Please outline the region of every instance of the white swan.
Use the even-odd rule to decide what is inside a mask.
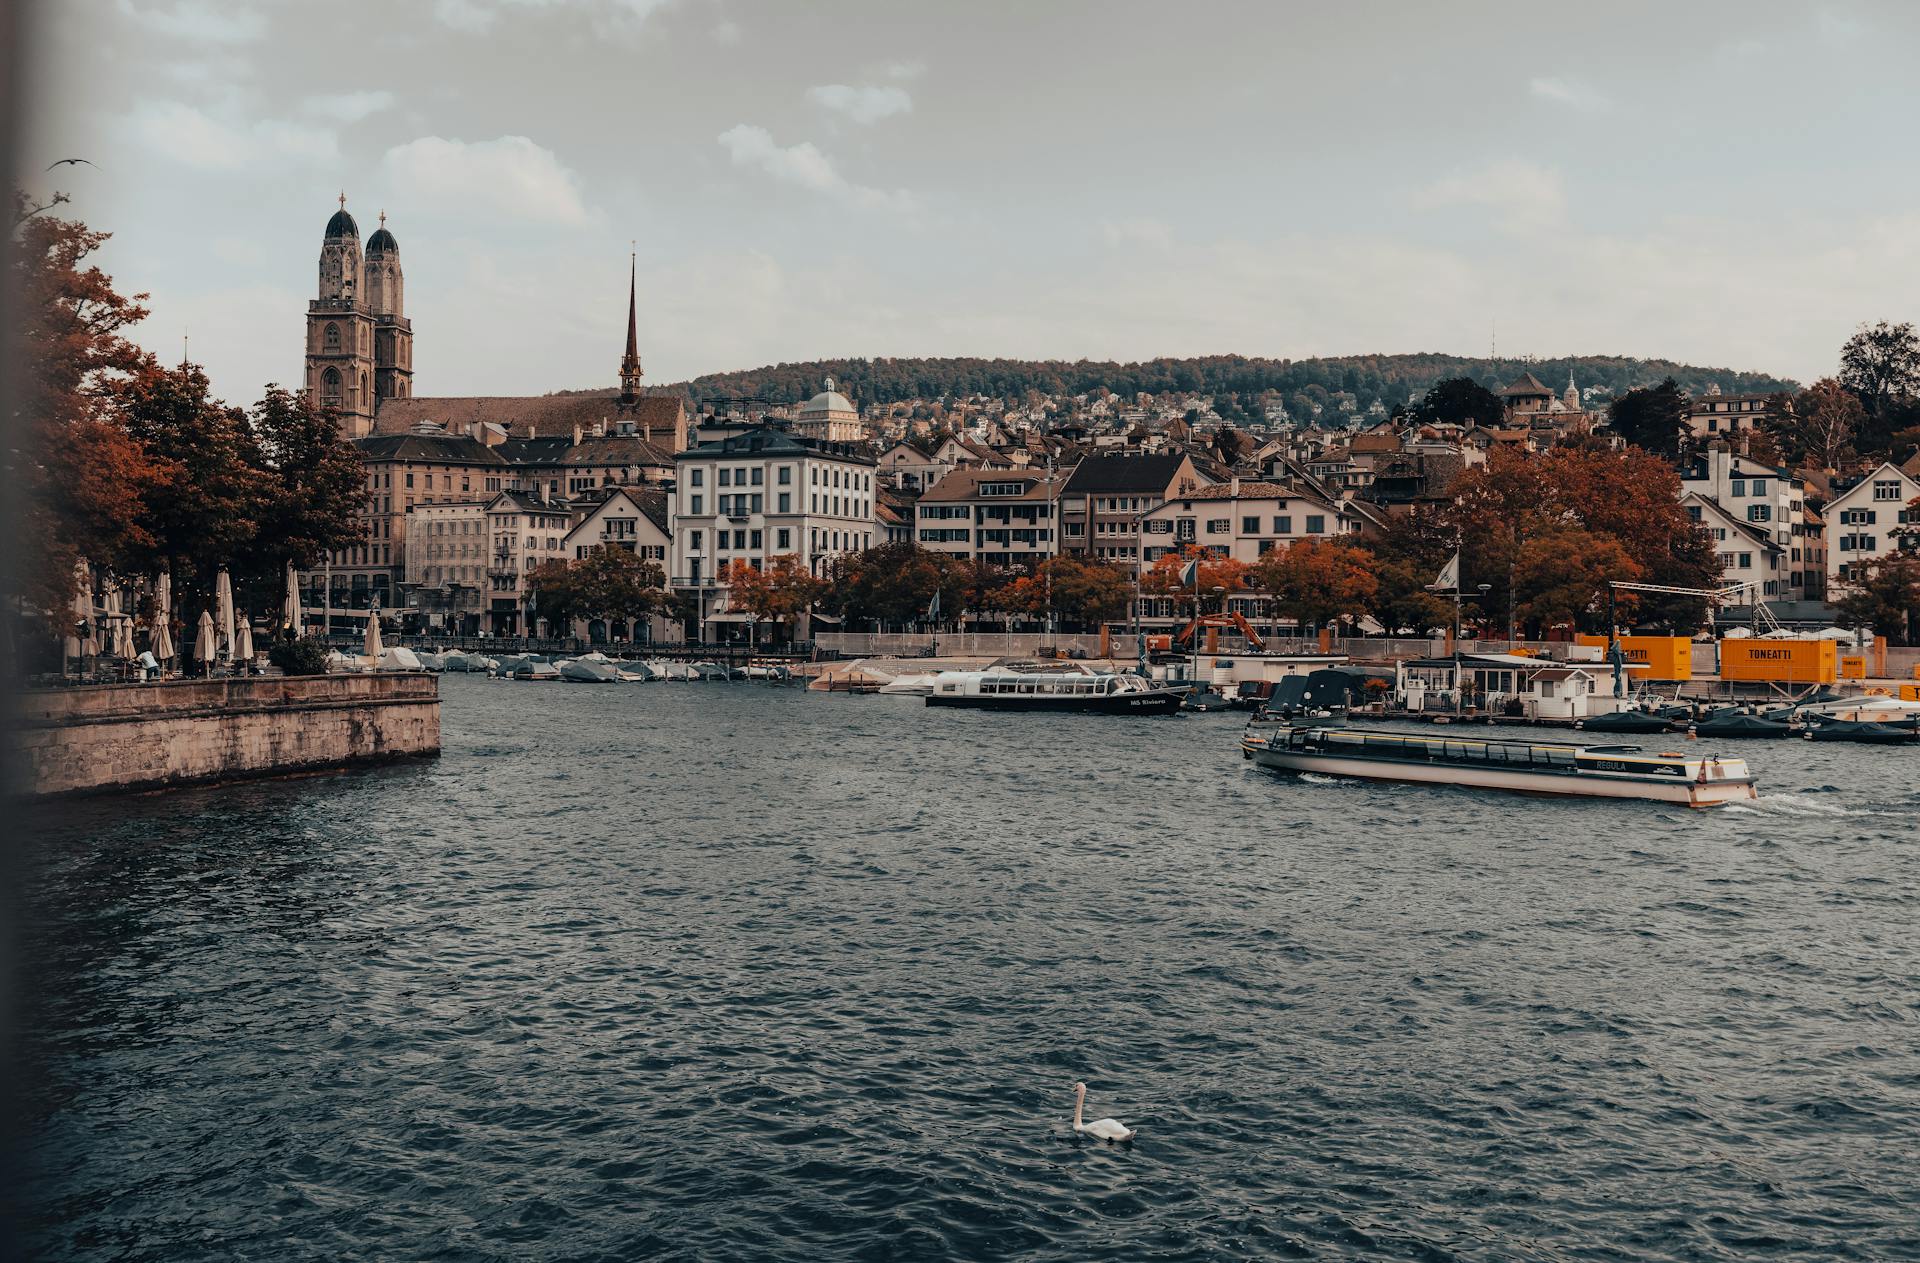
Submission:
[[[1084,1099],[1087,1089],[1084,1081],[1074,1084],[1076,1099],[1072,1126],[1074,1131],[1087,1133],[1109,1141],[1126,1141],[1132,1139],[1137,1133],[1114,1118],[1100,1118],[1091,1123],[1083,1123],[1082,1119]]]

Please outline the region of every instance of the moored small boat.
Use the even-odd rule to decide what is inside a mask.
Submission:
[[[1920,743],[1920,727],[1912,722],[1899,724],[1870,721],[1832,720],[1809,728],[1804,735],[1809,740],[1819,742],[1847,742],[1886,745],[1904,745]]]
[[[1647,734],[1674,731],[1674,721],[1664,716],[1647,712],[1630,710],[1585,717],[1572,724],[1576,729],[1607,733]]]
[[[1548,795],[1642,799],[1703,808],[1756,797],[1755,781],[1743,759],[1684,755],[1677,752],[1642,753],[1637,746],[1579,744],[1570,742],[1465,738],[1321,726],[1299,727],[1283,725],[1262,730],[1250,725],[1242,740],[1243,756],[1268,769],[1375,780],[1447,785]]]

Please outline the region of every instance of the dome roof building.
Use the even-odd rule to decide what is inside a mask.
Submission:
[[[824,383],[824,389],[802,405],[798,411],[794,430],[803,436],[833,442],[861,442],[869,437],[856,406],[844,395],[836,390],[834,379],[829,376]]]

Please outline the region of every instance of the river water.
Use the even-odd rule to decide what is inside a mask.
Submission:
[[[579,687],[446,676],[443,758],[411,766],[76,805],[42,818],[35,1226],[40,1257],[86,1259],[1181,1259],[1254,1257],[1637,1259],[1890,1258],[1920,1254],[1920,847],[1915,752],[1773,741],[1743,748],[1764,779],[1759,802],[1714,813],[1286,778],[1252,769],[1237,754],[1238,717],[1016,718],[924,709],[919,699],[830,696],[746,684]],[[1131,1146],[1079,1139],[1069,1128],[1073,1081],[1090,1084],[1089,1118],[1113,1113],[1140,1132]]]

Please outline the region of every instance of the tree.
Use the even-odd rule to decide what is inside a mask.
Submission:
[[[1364,612],[1376,596],[1378,585],[1372,570],[1372,556],[1365,549],[1344,541],[1307,539],[1264,553],[1247,575],[1253,586],[1270,597],[1282,614],[1305,626],[1317,627]]]
[[[1910,322],[1892,324],[1883,320],[1870,327],[1863,324],[1841,349],[1839,383],[1857,395],[1872,423],[1891,433],[1890,420],[1896,405],[1913,397],[1920,388],[1920,336]]]
[[[1462,376],[1441,381],[1427,391],[1412,413],[1416,424],[1451,424],[1467,427],[1475,424],[1488,428],[1500,426],[1505,416],[1505,408],[1499,397],[1470,377]]]
[[[209,601],[218,569],[238,570],[255,554],[272,488],[263,457],[245,413],[211,398],[206,374],[192,363],[169,369],[148,362],[118,388],[123,424],[150,459],[171,471],[167,481],[146,493],[142,522],[153,541],[153,563],[170,569],[178,608],[185,616]]]
[[[1786,444],[1788,457],[1796,466],[1809,465],[1821,469],[1836,469],[1852,451],[1852,442],[1867,422],[1866,412],[1858,397],[1834,378],[1826,378],[1815,383],[1794,400],[1791,411],[1779,428]]]
[[[1847,626],[1863,626],[1899,645],[1920,642],[1920,556],[1904,551],[1875,562],[1855,577],[1847,593],[1835,602]]]
[[[1132,595],[1132,577],[1119,567],[1098,559],[1063,554],[1041,564],[1039,576],[1043,589],[1050,578],[1053,609],[1069,624],[1090,628],[1125,615]]]
[[[1199,610],[1206,609],[1215,586],[1234,592],[1245,588],[1249,569],[1247,565],[1232,558],[1218,557],[1208,550],[1196,545],[1188,545],[1183,552],[1167,552],[1157,559],[1141,578],[1140,587],[1143,593],[1174,598],[1176,609],[1191,615],[1196,614],[1194,582],[1183,582],[1182,575],[1189,561],[1198,561]]]
[[[1603,630],[1610,580],[1631,582],[1640,580],[1645,572],[1616,538],[1597,534],[1576,526],[1564,526],[1530,537],[1517,552],[1513,581],[1516,615],[1543,633],[1567,624],[1582,630]]]
[[[1687,431],[1690,400],[1673,377],[1668,377],[1657,386],[1632,389],[1613,401],[1609,408],[1609,421],[1614,432],[1633,445],[1669,458],[1676,456]]]
[[[1405,632],[1418,636],[1436,627],[1446,626],[1451,618],[1450,602],[1427,590],[1438,571],[1411,560],[1395,559],[1374,554],[1372,573],[1375,583],[1374,595],[1364,603],[1364,608],[1389,636]]]
[[[846,619],[901,624],[924,618],[936,592],[941,593],[941,608],[950,616],[960,613],[959,599],[965,587],[954,560],[908,542],[882,544],[856,553],[844,554],[832,560],[819,599],[828,609]]]
[[[578,559],[547,559],[526,574],[536,616],[555,629],[566,628],[578,619],[597,618],[639,620],[668,607],[663,572],[656,562],[646,561],[626,549],[602,544]]]
[[[0,455],[0,473],[20,497],[20,555],[27,560],[27,572],[11,577],[14,588],[43,610],[65,609],[73,600],[76,566],[82,558],[108,570],[129,570],[155,543],[142,520],[143,497],[167,483],[170,468],[150,460],[119,422],[113,387],[150,362],[121,332],[145,317],[144,296],[122,297],[102,270],[83,264],[109,236],[45,213],[65,197],[37,207],[16,191],[11,204],[10,231],[15,241],[7,279],[19,300],[18,345],[7,349],[12,365],[19,367],[20,447]]]
[[[817,598],[823,586],[793,553],[770,558],[763,569],[740,560],[733,561],[724,573],[724,581],[729,588],[729,606],[748,612],[757,622],[772,622],[782,629],[807,610]]]
[[[288,562],[301,569],[310,568],[331,552],[351,545],[361,534],[356,517],[365,505],[365,468],[355,448],[339,436],[337,418],[315,406],[306,394],[295,394],[272,384],[252,410],[248,419],[265,476],[253,569],[275,580]]]

